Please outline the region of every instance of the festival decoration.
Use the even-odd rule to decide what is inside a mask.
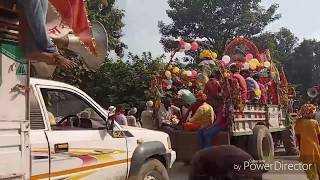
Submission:
[[[227,45],[225,49],[224,54],[228,54],[228,55],[232,56],[237,53],[236,51],[237,47],[245,47],[248,51],[249,52],[260,61],[260,53],[258,49],[253,42],[249,41],[250,40],[243,38],[245,37],[237,37]]]
[[[229,64],[231,60],[230,56],[226,55],[224,56],[223,56],[222,60],[225,64]]]
[[[172,70],[173,68],[174,67],[170,64],[168,67],[168,70]]]
[[[257,69],[257,65],[253,62],[249,63],[249,66],[251,70],[256,70]]]
[[[185,49],[185,46],[186,42],[182,40],[180,40],[179,43],[179,49]]]
[[[169,85],[172,85],[173,83],[172,79],[170,79],[167,81]]]
[[[246,61],[249,61],[255,57],[250,53],[246,55]]]
[[[255,89],[255,95],[260,97],[262,94],[261,90],[257,89],[256,91]]]
[[[269,61],[265,61],[264,64],[265,69],[266,68],[270,68],[271,64]]]
[[[243,68],[241,69],[245,70],[249,70],[250,68],[250,67],[249,63],[244,63],[243,66]]]
[[[191,44],[189,43],[185,43],[184,49],[187,51],[191,50]]]
[[[191,73],[192,73],[192,77],[196,77],[197,76],[197,72],[194,70],[192,70]]]
[[[203,50],[200,54],[200,59],[207,59],[208,58],[213,60],[217,58],[217,53],[214,52],[210,50]]]
[[[171,79],[172,76],[170,71],[166,71],[165,74],[165,76],[169,79]]]
[[[178,67],[174,67],[172,71],[175,75],[176,74],[180,72],[180,69]]]
[[[212,60],[205,60],[201,62],[200,61],[199,66],[204,66],[212,64],[214,64],[216,63]]]
[[[199,44],[196,42],[192,42],[191,46],[191,50],[194,51],[195,51],[199,48]]]
[[[189,75],[188,71],[182,71],[182,75],[184,76],[188,76]]]

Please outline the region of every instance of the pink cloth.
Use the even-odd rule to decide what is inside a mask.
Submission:
[[[240,73],[236,73],[232,76],[236,79],[237,79],[238,82],[240,87],[241,95],[240,93],[241,99],[242,102],[246,102],[247,98],[247,85],[246,81],[243,76],[240,75]]]

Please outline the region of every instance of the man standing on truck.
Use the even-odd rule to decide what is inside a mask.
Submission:
[[[20,42],[26,58],[32,60],[44,62],[50,65],[56,65],[62,68],[69,69],[73,68],[76,64],[60,55],[56,47],[51,40],[48,34],[46,26],[46,19],[48,7],[48,0],[18,0],[18,4],[21,8],[21,17],[19,22],[21,30],[20,32],[21,38]]]
[[[246,81],[242,75],[240,73],[240,69],[237,64],[234,64],[230,65],[230,70],[233,75],[233,79],[234,77],[237,81],[240,87],[240,99],[242,103],[245,103],[247,100],[247,86]]]

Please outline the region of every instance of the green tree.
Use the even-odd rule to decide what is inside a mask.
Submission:
[[[124,10],[119,9],[115,7],[115,4],[116,0],[108,0],[108,4],[106,7],[103,3],[103,0],[91,0],[87,2],[88,16],[89,20],[93,20],[98,21],[104,25],[108,34],[108,44],[109,50],[114,50],[118,56],[119,56],[123,57],[124,53],[124,49],[128,47],[119,39],[123,36],[122,32],[122,28],[124,27],[124,22],[123,24],[122,20],[125,14]]]
[[[299,89],[302,94],[306,95],[306,93],[307,89],[311,87],[315,84],[319,84],[320,82],[320,43],[315,40],[304,40],[299,46],[295,48],[294,53],[289,57],[288,61],[284,64],[287,74],[289,81],[294,83],[295,84],[299,85]]]
[[[101,105],[106,108],[111,105],[124,104],[131,106],[136,106],[140,108],[143,108],[146,101],[150,99],[152,95],[150,91],[152,76],[157,72],[163,72],[165,65],[163,62],[163,56],[155,58],[152,57],[151,53],[143,53],[142,56],[134,55],[130,53],[128,56],[129,61],[124,61],[120,58],[115,60],[109,59],[101,66],[97,72],[86,71],[83,66],[80,66],[72,72],[61,72],[56,74],[55,79],[61,81],[63,81],[78,87],[87,93]]]
[[[297,47],[298,43],[298,39],[290,30],[285,28],[281,28],[280,31],[274,33],[268,32],[263,33],[258,35],[251,38],[258,48],[260,50],[261,50],[269,49],[271,53],[274,63],[275,61],[278,65],[286,63],[291,55],[294,51],[294,48]]]
[[[260,5],[261,0],[226,0],[222,1],[216,0],[168,0],[170,8],[167,12],[167,15],[171,18],[173,22],[169,24],[166,24],[160,21],[158,26],[163,37],[161,41],[167,51],[171,47],[168,38],[171,37],[176,37],[180,36],[184,39],[192,39],[201,38],[206,40],[209,45],[215,50],[222,52],[227,42],[235,36],[244,36],[249,38],[263,31],[266,26],[272,22],[280,18],[280,14],[275,14],[278,7],[278,4],[273,4],[267,9]]]

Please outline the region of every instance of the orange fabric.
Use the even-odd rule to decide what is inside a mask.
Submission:
[[[196,130],[200,129],[200,125],[196,123],[195,123],[188,122],[184,124],[184,129],[190,131],[198,131]]]
[[[319,125],[317,121],[313,119],[298,119],[295,124],[295,134],[301,138],[297,139],[301,141],[299,142],[300,156],[300,160],[304,163],[320,163],[320,149],[319,140],[318,138],[320,134],[320,129]]]

